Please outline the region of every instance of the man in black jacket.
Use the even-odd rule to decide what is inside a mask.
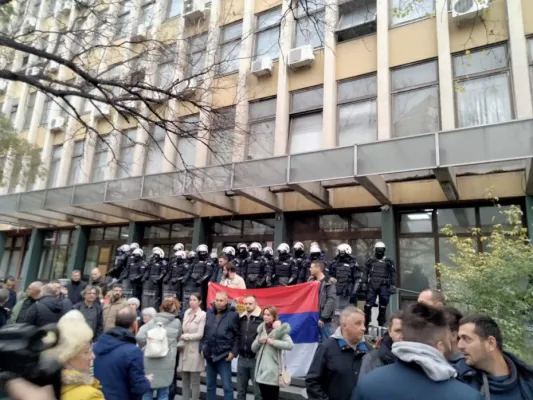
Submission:
[[[40,327],[41,327],[50,323],[57,323],[61,317],[69,310],[64,311],[63,303],[56,295],[56,284],[47,284],[42,287],[41,292],[41,296],[38,302],[30,307],[23,322]]]
[[[241,314],[239,319],[240,329],[240,335],[239,354],[237,370],[237,400],[245,400],[247,392],[249,379],[254,385],[255,400],[261,400],[260,392],[254,376],[256,363],[255,354],[252,350],[251,346],[257,335],[257,328],[263,322],[261,309],[257,304],[257,298],[253,295],[247,295],[244,300],[246,311]]]
[[[219,373],[223,384],[224,399],[233,399],[233,392],[231,366],[231,362],[239,352],[240,335],[239,324],[239,316],[233,307],[231,307],[228,301],[228,296],[226,292],[218,292],[211,309],[208,309],[204,334],[200,348],[203,356],[206,361],[207,389],[207,399],[216,399],[217,377]]]
[[[74,306],[75,305],[83,301],[82,291],[87,287],[87,283],[83,282],[81,279],[81,272],[78,270],[74,270],[71,275],[71,282],[65,286],[68,291],[68,297]]]
[[[315,354],[305,380],[308,398],[310,399],[347,400],[351,399],[352,390],[356,387],[363,356],[372,349],[371,345],[364,340],[365,326],[365,316],[362,310],[350,305],[342,310],[340,317],[340,326],[330,338],[320,344]]]
[[[310,266],[310,274],[313,280],[320,282],[319,295],[319,319],[318,323],[321,334],[320,341],[322,342],[326,340],[330,337],[330,325],[335,313],[336,301],[337,301],[336,286],[332,278],[326,277],[324,273],[325,269],[325,263],[320,260],[314,260]]]
[[[391,364],[397,361],[397,357],[392,352],[392,344],[403,340],[402,329],[402,321],[403,311],[398,310],[391,315],[388,323],[389,327],[387,332],[382,339],[379,347],[363,357],[360,373],[360,377],[379,367]]]
[[[82,293],[84,301],[76,304],[73,308],[80,311],[85,318],[86,322],[94,332],[93,341],[96,341],[103,332],[103,311],[99,300],[98,299],[98,291],[96,287],[89,285]]]

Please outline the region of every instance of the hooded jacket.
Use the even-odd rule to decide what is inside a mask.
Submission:
[[[321,282],[320,280],[319,297],[319,319],[324,322],[330,322],[335,314],[336,303],[337,299],[336,290],[336,286],[333,279],[327,276],[325,276]],[[316,279],[311,279],[312,281],[316,281]]]
[[[68,297],[72,304],[75,305],[78,303],[83,301],[83,296],[82,298],[81,292],[87,287],[87,283],[84,282],[80,280],[81,281],[73,281],[71,280],[66,286],[66,287],[68,291]]]
[[[397,357],[393,354],[392,350],[393,340],[387,332],[384,336],[378,349],[374,350],[363,357],[362,364],[360,372],[360,378],[373,370],[382,366],[391,364],[397,361]]]
[[[510,371],[510,375],[504,380],[492,379],[483,372],[478,370],[473,369],[473,373],[464,375],[460,379],[464,382],[484,395],[485,400],[504,399],[508,398],[513,400],[518,394],[522,399],[529,400],[533,400],[533,368],[522,361],[510,353],[504,352],[503,354]]]
[[[262,312],[260,307],[258,305],[248,318],[246,311],[240,314],[239,323],[241,336],[240,337],[239,352],[239,356],[246,358],[255,358],[255,354],[252,350],[252,345],[257,335],[257,330],[259,326],[263,321],[261,316]]]
[[[52,323],[57,323],[64,314],[70,310],[64,310],[64,305],[62,300],[55,296],[44,296],[36,303],[30,307],[23,322],[40,327]]]
[[[393,353],[399,359],[396,363],[378,368],[361,378],[353,393],[352,400],[377,400],[388,399],[403,400],[420,399],[443,400],[483,400],[481,394],[455,379],[456,371],[438,350],[428,345],[412,342],[403,341],[392,345]]]
[[[74,370],[67,370],[62,370],[61,383],[61,400],[105,400],[98,380],[92,377]]]
[[[355,347],[351,347],[343,337],[340,326],[331,337],[319,345],[305,379],[308,398],[311,400],[350,400],[352,392],[357,383],[363,356],[369,352],[372,348],[370,344],[363,340]]]
[[[144,366],[142,351],[136,345],[136,341],[134,335],[126,329],[118,327],[114,327],[102,335],[93,348],[96,357],[94,361],[94,375],[100,382],[103,388],[103,392],[106,400],[140,400],[144,394],[150,390],[150,383],[146,377]]]
[[[206,322],[203,339],[200,347],[205,359],[214,362],[227,358],[230,352],[235,356],[238,355],[240,339],[239,322],[239,316],[233,307],[228,303],[226,307],[223,311],[218,311],[213,301],[210,308],[207,312]],[[217,313],[221,315],[217,319]]]

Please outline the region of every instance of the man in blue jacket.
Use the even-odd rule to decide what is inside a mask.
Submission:
[[[144,394],[150,391],[150,382],[153,376],[145,376],[143,357],[142,351],[136,345],[136,339],[132,332],[136,316],[135,311],[130,307],[125,307],[117,313],[115,326],[104,333],[95,344],[93,349],[96,357],[94,361],[94,375],[100,382],[106,400],[140,400]]]
[[[233,307],[228,303],[228,296],[226,292],[217,292],[215,301],[207,313],[204,335],[200,348],[203,356],[206,361],[207,389],[207,400],[216,400],[217,375],[219,374],[223,384],[224,396],[224,400],[234,400],[233,391],[231,369],[231,362],[239,352],[240,337],[239,316]]]
[[[374,370],[361,378],[353,393],[352,400],[381,400],[385,399],[396,400],[429,399],[434,400],[483,400],[480,393],[455,379],[456,371],[448,362],[446,356],[451,352],[450,336],[451,334],[445,313],[440,309],[420,303],[408,307],[404,314],[402,322],[403,340],[393,344],[393,354],[399,358],[397,362]]]
[[[498,325],[491,317],[484,315],[473,315],[460,319],[459,340],[458,346],[465,356],[466,364],[474,370],[474,374],[468,374],[458,377],[463,381],[483,394],[486,400],[533,400],[533,368],[510,353],[503,351],[502,342],[502,335]]]

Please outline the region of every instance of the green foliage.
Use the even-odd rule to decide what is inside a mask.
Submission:
[[[527,348],[526,323],[532,317],[531,313],[533,302],[531,279],[533,275],[533,248],[529,240],[526,229],[522,224],[522,212],[516,205],[504,210],[498,205],[500,214],[505,218],[506,224],[494,224],[490,236],[483,235],[479,229],[472,229],[470,237],[458,237],[448,225],[442,230],[449,238],[450,243],[455,247],[455,252],[449,257],[455,265],[437,265],[442,278],[443,287],[449,300],[464,312],[488,314],[497,321],[503,331],[504,347],[525,360],[533,361],[533,355]],[[484,252],[476,251],[479,240],[483,245]]]
[[[37,179],[45,176],[46,170],[41,165],[40,149],[23,138],[18,135],[7,118],[0,116],[0,159],[2,163],[0,166],[0,186],[5,186],[10,176],[5,176],[5,171],[8,170],[7,165],[12,164],[11,185],[18,184],[25,185],[34,183]]]

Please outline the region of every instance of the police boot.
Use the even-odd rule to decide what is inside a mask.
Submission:
[[[380,326],[384,326],[386,322],[386,306],[379,305],[378,321],[378,325]]]
[[[366,303],[364,307],[365,319],[365,326],[368,331],[369,324],[370,326],[372,311],[372,305],[367,303]]]

